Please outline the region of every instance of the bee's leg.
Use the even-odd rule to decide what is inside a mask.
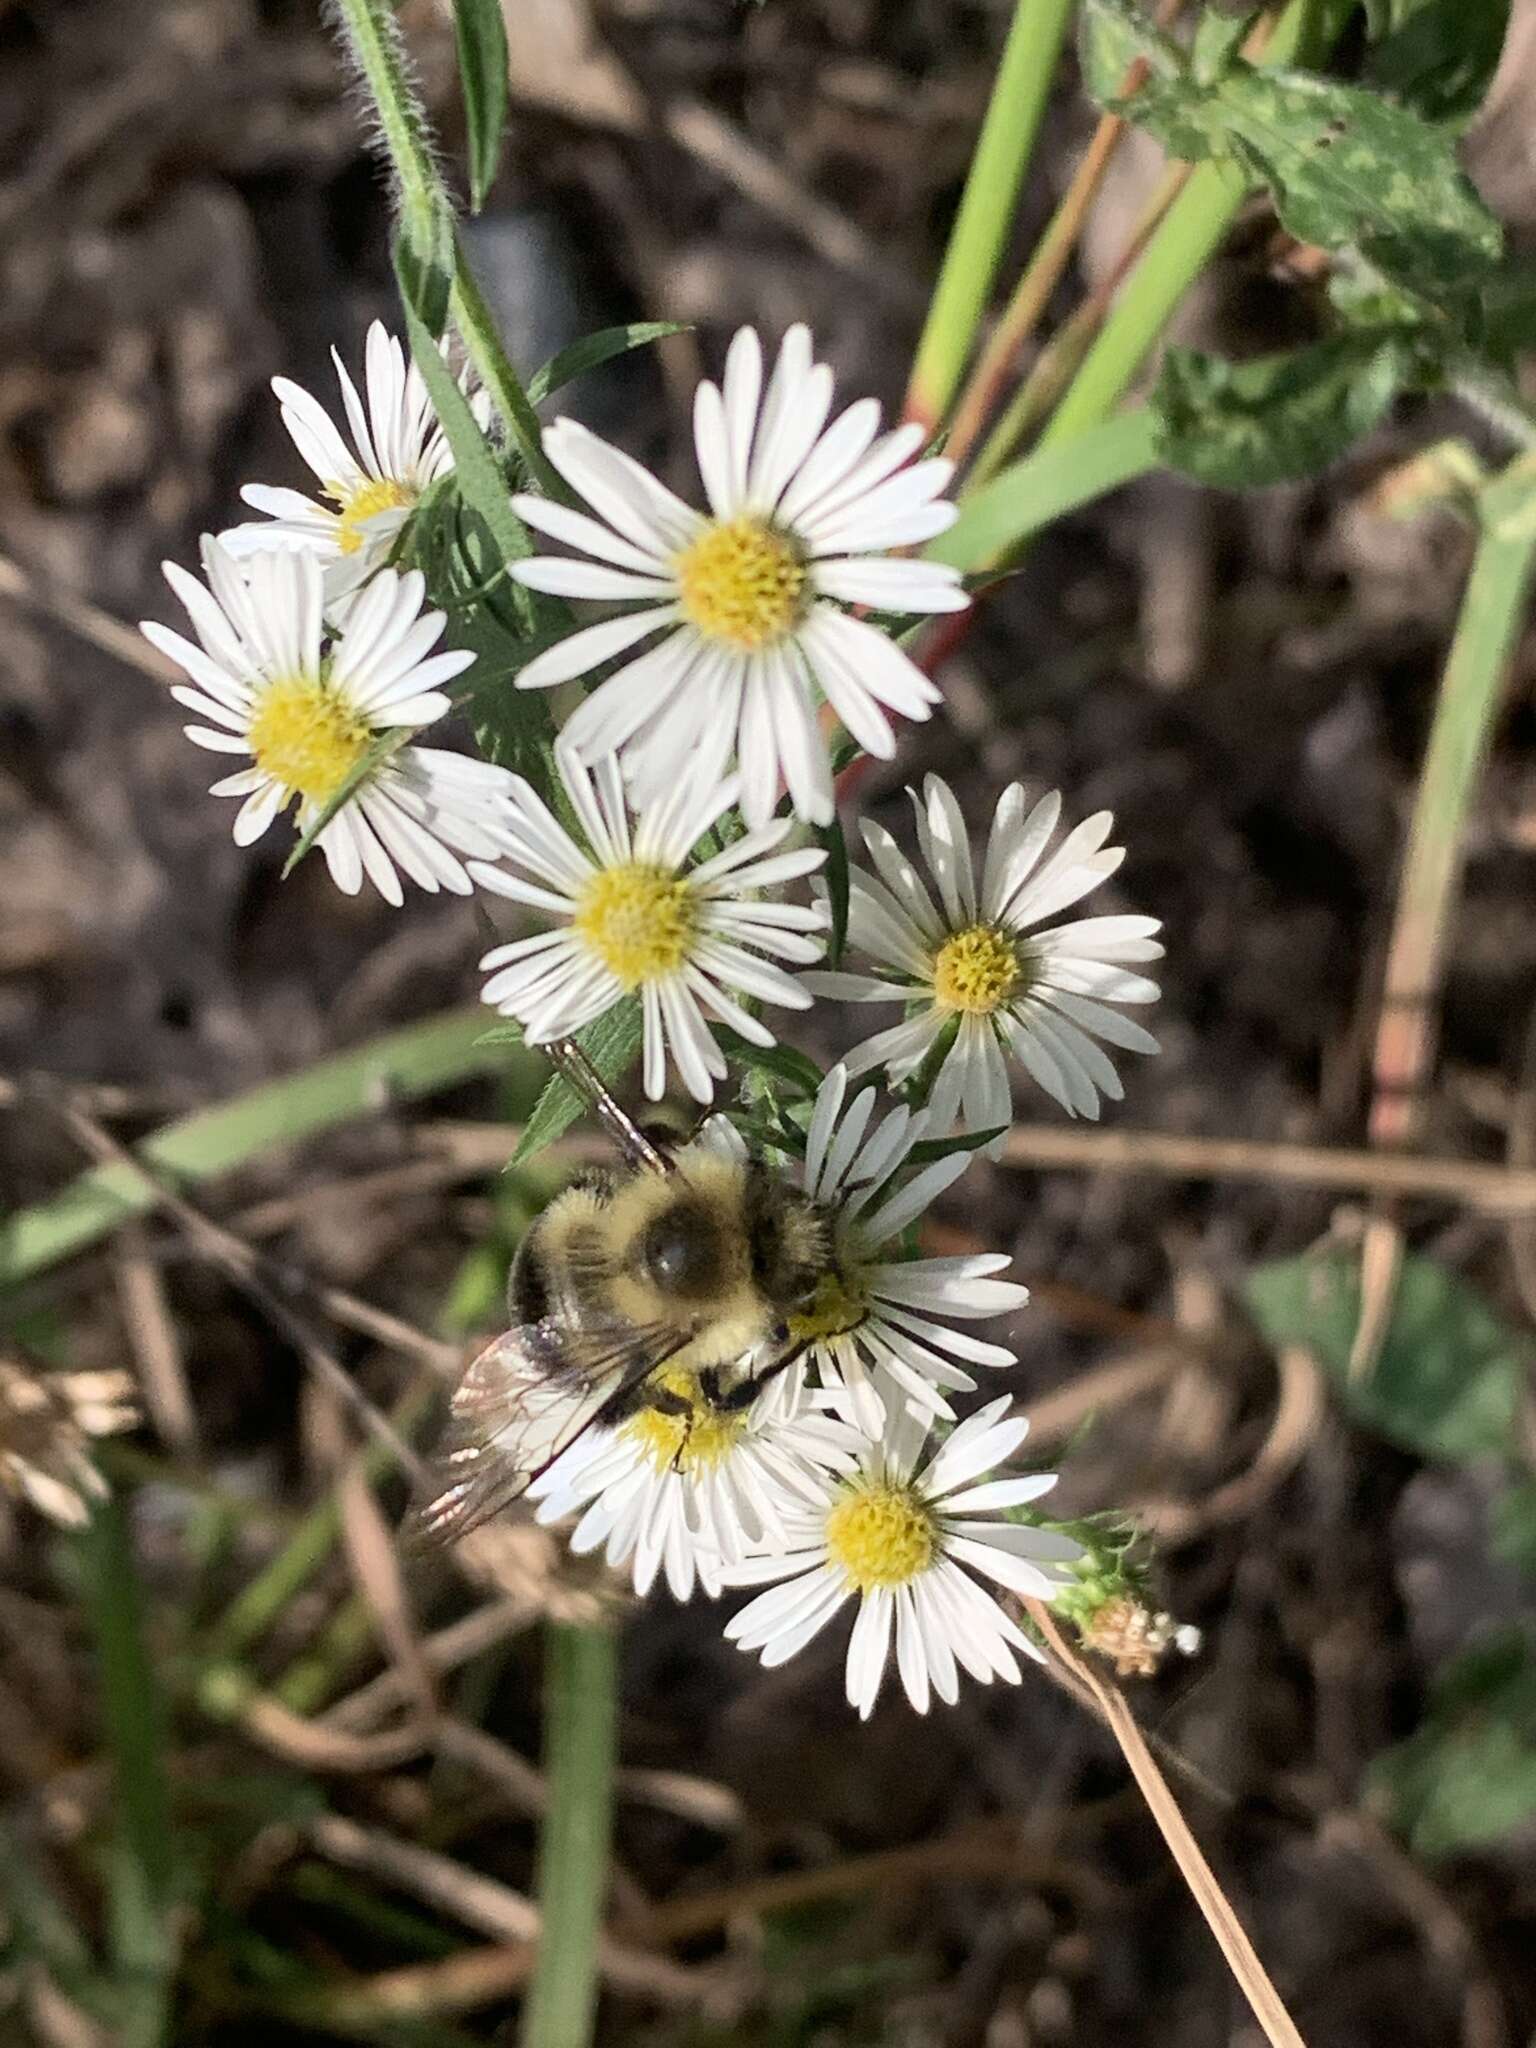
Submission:
[[[810,1348],[809,1342],[788,1346],[761,1372],[742,1380],[716,1398],[713,1405],[726,1412],[734,1412],[751,1406],[766,1386],[799,1361]]]

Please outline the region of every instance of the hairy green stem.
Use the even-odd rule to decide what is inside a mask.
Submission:
[[[545,1762],[550,1804],[543,1824],[539,1862],[539,1898],[543,1924],[537,1960],[520,2021],[519,2048],[589,2048],[597,1993],[597,1947],[607,1887],[617,1724],[618,1645],[615,1633],[606,1627],[551,1624],[546,1633]]]
[[[937,427],[947,410],[970,353],[1012,221],[1019,190],[1028,167],[1071,17],[1071,0],[1018,0],[960,205],[914,361],[906,408],[909,417]]]

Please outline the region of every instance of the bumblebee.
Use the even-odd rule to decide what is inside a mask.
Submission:
[[[453,1540],[505,1509],[587,1428],[650,1408],[674,1415],[745,1406],[805,1349],[792,1336],[791,1319],[811,1306],[830,1257],[828,1226],[814,1203],[759,1157],[725,1157],[695,1146],[679,1156],[653,1142],[620,1108],[577,1044],[563,1039],[546,1048],[618,1147],[620,1166],[581,1174],[555,1198],[523,1237],[508,1284],[512,1326],[473,1360],[451,1400],[449,1425],[434,1475],[436,1489],[417,1512],[427,1534]]]

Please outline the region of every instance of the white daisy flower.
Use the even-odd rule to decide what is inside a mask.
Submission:
[[[1153,1003],[1159,986],[1131,966],[1160,959],[1159,920],[1139,915],[1113,915],[1047,924],[1117,870],[1125,849],[1104,845],[1114,823],[1109,811],[1098,812],[1071,831],[1049,859],[1042,858],[1060,817],[1061,797],[1054,791],[1029,809],[1021,785],[1009,785],[998,802],[978,889],[960,807],[947,784],[930,774],[921,801],[912,793],[922,856],[938,888],[938,907],[915,867],[880,826],[865,820],[862,834],[878,874],[851,875],[848,939],[881,973],[816,972],[804,977],[811,993],[857,1003],[904,1003],[907,1020],[860,1043],[846,1058],[853,1075],[883,1066],[897,1086],[915,1074],[943,1034],[954,1031],[928,1102],[934,1132],[993,1129],[1011,1123],[1013,1106],[1003,1051],[1011,1049],[1035,1081],[1073,1115],[1097,1118],[1101,1096],[1121,1100],[1124,1086],[1098,1041],[1140,1054],[1159,1051],[1150,1032],[1109,1005]]]
[[[791,829],[788,819],[748,833],[696,865],[689,852],[738,799],[734,780],[707,786],[687,777],[631,820],[617,763],[610,755],[592,775],[563,745],[556,749],[557,765],[587,844],[577,844],[526,779],[513,778],[511,813],[505,825],[511,871],[476,864],[471,871],[485,887],[562,920],[555,928],[496,947],[480,963],[490,974],[482,999],[519,1020],[531,1045],[572,1034],[632,993],[642,1003],[644,1087],[653,1101],[664,1091],[668,1052],[694,1099],[707,1103],[727,1068],[706,1018],[726,1025],[757,1046],[772,1046],[775,1037],[735,996],[803,1010],[812,1000],[793,977],[759,955],[767,952],[802,966],[821,956],[820,915],[814,908],[770,900],[761,892],[812,872],[825,857],[817,847],[775,852]]]
[[[381,570],[356,600],[345,628],[327,643],[322,622],[322,569],[313,555],[272,549],[238,563],[219,542],[205,536],[202,555],[209,588],[174,564],[165,563],[165,574],[190,615],[199,645],[156,622],[143,622],[144,635],[188,674],[191,686],[173,685],[170,695],[205,722],[184,727],[189,738],[211,752],[252,756],[251,765],[211,785],[213,794],[244,797],[232,831],[237,845],[249,845],[294,801],[301,834],[337,794],[382,735],[399,734],[403,741],[453,708],[440,686],[459,675],[475,658],[467,651],[430,652],[442,634],[443,613],[422,611],[425,589],[421,574]],[[461,854],[496,857],[506,844],[500,830],[511,779],[501,768],[438,749],[403,744],[378,763],[326,825],[317,842],[338,888],[355,895],[365,875],[390,904],[402,904],[401,872],[428,891],[472,892]]]
[[[791,1372],[768,1383],[750,1406],[721,1406],[693,1374],[664,1373],[661,1384],[678,1405],[674,1412],[646,1406],[615,1427],[588,1431],[528,1490],[543,1524],[581,1515],[569,1542],[578,1555],[603,1548],[610,1566],[631,1565],[636,1593],[645,1596],[662,1570],[675,1599],[689,1599],[696,1579],[712,1597],[721,1589],[721,1569],[765,1545],[784,1545],[786,1510],[804,1515],[820,1501],[826,1471],[852,1471],[862,1441],[854,1430],[813,1408],[803,1390],[803,1375]]]
[[[284,423],[300,455],[321,482],[318,500],[291,489],[252,484],[242,488],[242,499],[267,518],[230,528],[219,538],[234,555],[286,545],[311,551],[325,564],[328,606],[356,591],[386,559],[428,486],[453,469],[453,457],[416,364],[408,361],[401,343],[376,320],[369,328],[365,346],[366,408],[336,349],[332,350],[351,443],[312,394],[285,377],[272,380]]]
[[[942,1390],[972,1390],[977,1383],[963,1365],[1009,1366],[1016,1362],[1010,1350],[949,1328],[950,1319],[973,1320],[1012,1311],[1029,1300],[1026,1287],[994,1278],[1011,1263],[1005,1254],[904,1259],[896,1241],[930,1204],[965,1171],[969,1156],[961,1152],[927,1164],[901,1186],[892,1182],[929,1126],[929,1115],[895,1107],[867,1137],[877,1091],[868,1087],[844,1110],[849,1074],[842,1065],[829,1074],[818,1092],[807,1136],[804,1187],[828,1216],[833,1258],[809,1310],[790,1319],[791,1334],[806,1346],[821,1379],[866,1435],[879,1435],[890,1408],[909,1404],[927,1418],[954,1414]]]
[[[982,1476],[1016,1453],[1028,1430],[1027,1418],[1009,1415],[1006,1395],[962,1421],[932,1457],[918,1469],[927,1427],[907,1414],[896,1416],[885,1439],[867,1447],[854,1474],[826,1476],[816,1511],[792,1523],[789,1549],[725,1567],[726,1583],[770,1585],[728,1622],[725,1636],[772,1668],[792,1659],[855,1596],[859,1604],[846,1657],[846,1692],[862,1719],[871,1714],[889,1658],[893,1633],[901,1683],[914,1709],[925,1713],[933,1696],[953,1705],[962,1668],[979,1682],[1019,1682],[1015,1653],[1040,1654],[974,1573],[1014,1594],[1050,1601],[1069,1579],[1082,1547],[1062,1531],[981,1517],[1037,1500],[1055,1484],[1055,1474],[986,1479]]]
[[[878,437],[880,407],[870,398],[851,405],[829,426],[833,373],[813,360],[810,331],[798,325],[787,332],[765,393],[760,339],[744,327],[730,345],[722,389],[704,381],[695,396],[694,442],[710,514],[695,512],[627,456],[569,419],[558,419],[542,437],[548,459],[599,516],[590,518],[544,497],[519,496],[513,504],[527,524],[594,559],[534,558],[513,564],[513,576],[541,592],[639,605],[568,636],[518,673],[518,688],[544,688],[583,675],[665,629],[665,638],[611,675],[573,714],[565,735],[589,762],[618,750],[642,803],[674,782],[684,759],[695,755],[701,779],[714,781],[738,755],[745,815],[754,827],[767,822],[785,782],[799,817],[826,824],[833,816],[832,780],[813,684],[863,749],[888,759],[896,743],[886,710],[925,720],[939,693],[903,651],[849,607],[904,614],[958,611],[969,603],[953,568],[888,552],[921,544],[952,524],[956,508],[940,500],[953,466],[939,457],[913,463],[925,430],[912,424]]]

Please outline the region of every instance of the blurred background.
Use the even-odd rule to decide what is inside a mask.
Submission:
[[[238,517],[242,482],[306,483],[266,383],[282,372],[333,402],[332,343],[355,368],[372,317],[396,328],[385,196],[334,48],[309,0],[7,0],[0,39],[0,1078],[0,1203],[17,1207],[61,1188],[88,1155],[46,1073],[120,1139],[475,996],[483,912],[455,900],[343,898],[313,860],[280,887],[281,835],[241,852],[147,651],[111,624],[176,614],[158,566]],[[1158,1543],[1157,1604],[1205,1632],[1201,1652],[1133,1685],[1136,1711],[1189,1765],[1176,1783],[1312,2048],[1520,2048],[1536,2036],[1536,1504],[1509,1472],[1519,1427],[1429,1444],[1349,1414],[1308,1357],[1273,1356],[1251,1317],[1254,1275],[1363,1220],[1340,1196],[1274,1181],[1097,1170],[1090,1154],[1071,1170],[977,1165],[938,1211],[928,1249],[1007,1248],[1036,1299],[1006,1333],[1068,1510],[1132,1509]],[[1064,789],[1070,815],[1110,807],[1130,855],[1101,907],[1148,910],[1167,924],[1160,1059],[1128,1064],[1125,1132],[1362,1144],[1370,1046],[1403,833],[1471,542],[1448,513],[1387,517],[1383,479],[1439,433],[1500,453],[1450,402],[1380,429],[1322,481],[1237,498],[1154,477],[1050,528],[941,676],[947,707],[859,782],[853,805],[911,843],[905,784],[943,773],[981,830],[1006,782]],[[58,1366],[158,1372],[162,1407],[115,1455],[171,1728],[172,1775],[190,1870],[172,2042],[494,2041],[507,2021],[510,1981],[450,1969],[472,1945],[515,1941],[535,1841],[539,1614],[586,1597],[531,1536],[484,1586],[411,1562],[405,1638],[483,1617],[449,1689],[456,1725],[489,1731],[500,1758],[347,1753],[375,1724],[335,1703],[399,1669],[365,1535],[321,1552],[247,1659],[276,1720],[189,1677],[208,1632],[329,1492],[351,1439],[286,1330],[164,1219],[36,1280],[4,1306],[16,1342]],[[717,1614],[659,1600],[626,1628],[615,1910],[636,1959],[609,1973],[599,2037],[665,2047],[903,2042],[946,2048],[1216,2048],[1257,2038],[1105,1736],[1043,1679],[920,1722],[895,1698],[855,1732],[833,1641],[766,1675],[720,1640]],[[639,317],[693,325],[578,386],[571,408],[688,490],[690,392],[737,324],[808,320],[843,389],[896,406],[1007,24],[1000,0],[508,0],[514,106],[501,177],[471,243],[517,364],[528,371],[581,331]],[[461,1131],[517,1109],[516,1077],[380,1112],[218,1180],[204,1207],[299,1272],[454,1346],[494,1323],[506,1249],[558,1169],[498,1181]],[[68,1939],[100,1947],[106,1787],[97,1657],[75,1544],[15,1512],[0,1595],[0,2041],[97,2048],[120,2038],[69,1994]],[[1527,636],[1474,812],[1423,1151],[1485,1162],[1536,1157],[1536,642]],[[1476,1294],[1433,1303],[1413,1342],[1529,1375],[1532,1228],[1439,1199],[1401,1208],[1409,1247]],[[1536,218],[1536,7],[1519,0],[1502,67],[1463,160],[1519,244]],[[1303,339],[1306,318],[1261,229],[1243,228],[1180,316],[1180,337],[1238,355]],[[1071,174],[1095,115],[1066,75],[1022,210],[1012,276]],[[401,19],[450,163],[462,142],[450,20],[431,0],[407,0]],[[1147,188],[1137,145],[1117,159],[1064,305],[1112,258]],[[341,1362],[386,1406],[419,1363],[346,1328]],[[815,1019],[824,1056],[860,1033],[847,1012]],[[1021,1092],[1021,1118],[1062,1121]]]

